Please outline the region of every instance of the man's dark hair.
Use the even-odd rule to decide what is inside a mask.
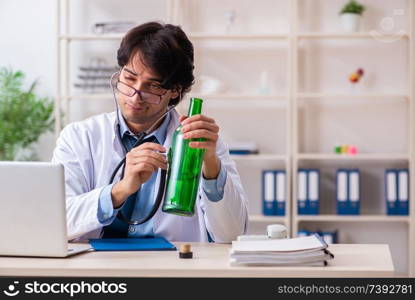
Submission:
[[[156,22],[148,22],[133,28],[126,34],[121,43],[117,53],[117,57],[118,65],[122,68],[128,63],[137,52],[139,52],[145,65],[162,78],[161,87],[168,89],[179,88],[180,96],[170,100],[170,106],[179,103],[184,94],[189,91],[194,81],[193,68],[194,70],[194,54],[193,45],[179,26],[168,24],[163,24]]]

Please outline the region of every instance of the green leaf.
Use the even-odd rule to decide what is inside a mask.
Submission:
[[[362,15],[365,10],[365,6],[359,3],[354,0],[350,0],[347,4],[346,3],[340,12],[340,14],[347,13],[352,13]]]
[[[54,103],[50,99],[38,97],[35,92],[37,81],[33,81],[28,90],[23,90],[23,85],[25,76],[23,72],[19,71],[14,71],[9,68],[0,68],[0,160],[13,160],[17,159],[18,154],[25,150],[30,149],[33,143],[36,142],[43,133],[53,130],[54,122],[53,114],[54,108]],[[35,154],[31,154],[25,158],[33,158]]]

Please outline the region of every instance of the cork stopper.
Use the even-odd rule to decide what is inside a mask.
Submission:
[[[191,252],[191,245],[189,244],[184,244],[180,245],[180,252],[183,253],[187,253]]]
[[[181,247],[180,248],[179,257],[182,258],[186,259],[190,258],[193,258],[193,254],[191,250],[191,245],[189,244],[183,244],[179,246]]]

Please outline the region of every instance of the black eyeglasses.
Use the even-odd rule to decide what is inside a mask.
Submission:
[[[129,97],[133,97],[136,93],[137,94],[139,95],[141,100],[148,103],[153,104],[158,104],[161,102],[162,98],[167,92],[167,90],[162,94],[155,94],[148,91],[146,91],[138,90],[131,86],[123,82],[118,79],[115,85],[115,88],[121,93]]]

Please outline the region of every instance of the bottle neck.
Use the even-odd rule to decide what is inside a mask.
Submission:
[[[194,115],[201,114],[202,108],[202,106],[203,100],[199,98],[191,98],[188,114],[188,117],[190,117]]]

